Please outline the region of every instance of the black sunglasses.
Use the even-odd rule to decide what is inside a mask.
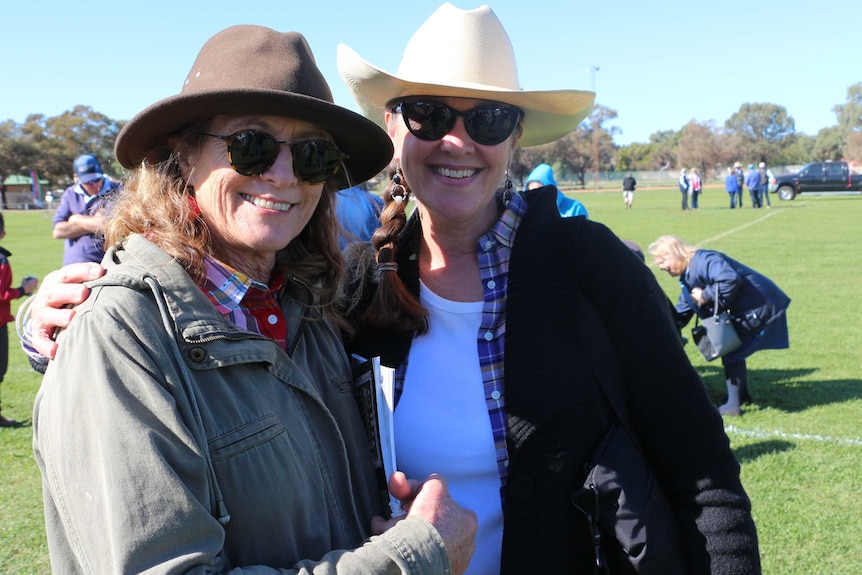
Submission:
[[[501,103],[484,104],[465,111],[458,111],[441,102],[433,100],[403,100],[389,107],[401,114],[410,133],[422,140],[431,141],[439,140],[452,130],[458,117],[462,117],[468,134],[477,144],[489,146],[497,145],[507,140],[518,126],[523,114],[519,108]]]
[[[281,145],[287,145],[291,151],[293,162],[293,169],[298,178],[308,183],[316,184],[321,183],[337,172],[340,163],[347,158],[334,144],[325,140],[312,139],[295,142],[280,141],[267,132],[254,129],[247,129],[225,136],[201,132],[202,135],[220,139],[227,144],[228,161],[234,170],[243,176],[255,176],[265,173],[274,163],[278,155]]]

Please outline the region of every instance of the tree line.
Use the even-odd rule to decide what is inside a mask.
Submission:
[[[577,180],[583,185],[587,177],[595,171],[628,171],[674,169],[681,167],[696,167],[708,177],[736,161],[754,162],[764,161],[771,165],[796,165],[818,160],[840,160],[862,162],[862,81],[848,88],[846,102],[833,107],[837,124],[821,129],[815,136],[797,132],[794,120],[783,106],[769,103],[746,103],[720,126],[713,120],[702,122],[693,120],[678,130],[660,130],[651,135],[648,142],[618,146],[613,139],[622,132],[613,123],[617,118],[617,112],[600,104],[596,105],[589,118],[562,139],[547,145],[517,150],[510,171],[513,177],[521,182],[538,163],[553,165],[559,179]],[[87,106],[80,105],[54,118],[32,113],[21,125],[11,120],[0,123],[0,181],[13,174],[28,175],[32,169],[54,189],[72,184],[72,163],[79,154],[90,153],[98,157],[108,175],[120,178],[124,172],[113,156],[113,143],[126,121],[111,119]]]

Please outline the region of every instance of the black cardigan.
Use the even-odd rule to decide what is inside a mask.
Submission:
[[[530,205],[516,236],[509,269],[504,370],[509,464],[504,506],[502,574],[545,573],[591,574],[594,555],[585,519],[570,503],[570,493],[584,481],[586,463],[614,418],[597,377],[621,379],[632,424],[675,510],[689,574],[760,574],[757,537],[748,499],[739,480],[739,467],[723,429],[723,422],[708,398],[700,378],[688,360],[668,312],[666,298],[650,270],[603,225],[580,218],[560,218],[552,188],[526,192]],[[397,366],[409,350],[412,334],[359,333],[352,341],[353,349],[368,356],[381,354],[386,365]],[[415,216],[404,230],[399,246],[399,272],[411,290],[418,295],[418,247],[420,227]],[[580,291],[604,321],[605,333],[583,346],[578,336]]]

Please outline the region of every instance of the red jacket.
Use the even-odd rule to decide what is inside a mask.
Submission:
[[[0,247],[0,326],[14,321],[14,317],[11,313],[11,301],[21,297],[25,294],[20,287],[11,287],[12,281],[12,270],[8,258],[12,254],[4,248]]]

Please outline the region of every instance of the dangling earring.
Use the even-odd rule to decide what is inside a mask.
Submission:
[[[507,168],[505,175],[505,181],[503,193],[503,203],[508,204],[512,197],[514,187],[514,183],[509,174],[508,170]]]

